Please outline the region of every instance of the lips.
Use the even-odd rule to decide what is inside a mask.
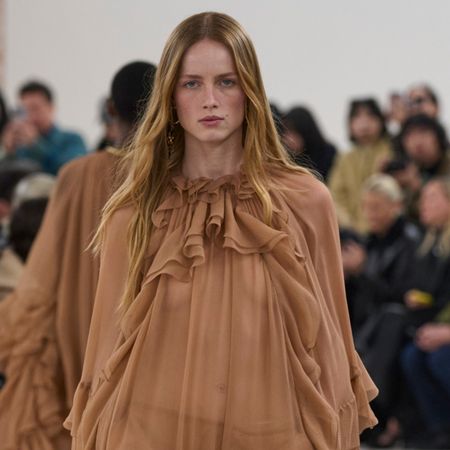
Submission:
[[[223,117],[212,115],[214,116],[206,116],[201,119],[200,118],[200,122],[205,123],[211,123],[218,122],[223,120]]]

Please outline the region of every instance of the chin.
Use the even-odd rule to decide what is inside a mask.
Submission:
[[[206,133],[197,137],[197,139],[200,143],[211,144],[219,144],[226,141],[229,136],[219,132],[209,132],[211,133]]]

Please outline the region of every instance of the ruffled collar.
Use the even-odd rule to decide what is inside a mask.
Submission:
[[[193,203],[199,200],[205,201],[208,203],[212,203],[218,200],[220,196],[220,191],[227,191],[236,195],[238,199],[246,199],[252,197],[255,192],[247,176],[242,170],[236,173],[225,175],[215,179],[205,177],[201,177],[194,179],[188,179],[180,172],[175,173],[171,178],[171,185],[180,195],[186,195],[187,203]]]

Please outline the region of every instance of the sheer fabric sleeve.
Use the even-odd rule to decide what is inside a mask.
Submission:
[[[345,351],[353,395],[353,406],[338,402],[344,395],[343,389],[331,375],[329,380],[325,379],[326,370],[322,370],[323,379],[321,384],[325,397],[335,404],[331,405],[340,413],[342,434],[351,435],[350,428],[354,427],[360,432],[366,428],[375,426],[377,421],[368,403],[377,395],[378,391],[363,365],[354,347],[346,299],[337,220],[334,206],[329,192],[325,185],[310,175],[289,174],[282,177],[285,188],[281,190],[284,202],[289,211],[289,226],[298,246],[308,255],[306,262],[314,289],[323,309],[323,319],[319,335],[318,352],[317,358],[322,367],[331,364],[337,353],[334,349],[326,349],[327,341],[323,340],[322,347],[320,341],[326,334],[341,337]],[[350,408],[357,408],[357,418],[351,417]],[[342,448],[351,448],[350,444],[342,443]],[[342,366],[342,361],[337,361],[336,366]]]
[[[121,296],[124,291],[128,270],[127,240],[127,230],[131,213],[129,209],[124,209],[115,213],[107,226],[104,243],[102,248],[99,277],[87,347],[84,361],[82,377],[75,394],[72,409],[69,416],[64,423],[65,427],[70,430],[73,437],[75,437],[91,391],[95,391],[97,385],[103,377],[109,377],[103,370],[108,359],[111,355],[120,336],[119,315],[119,307]]]

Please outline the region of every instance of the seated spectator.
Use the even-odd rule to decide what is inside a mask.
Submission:
[[[419,217],[418,204],[422,187],[422,180],[417,165],[405,155],[399,155],[384,165],[382,171],[395,179],[402,190],[404,197],[405,213],[405,217],[413,222],[418,224],[420,222]]]
[[[409,111],[408,110],[404,95],[397,91],[393,91],[389,96],[388,102],[385,113],[386,119],[386,125],[389,131],[392,136],[397,136],[404,122],[408,116]]]
[[[350,241],[342,245],[342,255],[352,327],[356,335],[359,328],[379,310],[381,306],[387,303],[402,303],[408,287],[408,280],[412,271],[412,260],[418,245],[420,234],[418,228],[406,221],[403,215],[403,195],[401,189],[391,176],[380,174],[374,174],[363,184],[362,205],[362,211],[368,225],[369,234],[365,244]]]
[[[435,119],[439,118],[440,109],[439,100],[436,93],[434,91],[428,84],[418,84],[411,87],[408,91],[406,95],[407,112],[410,117],[419,114],[423,114]]]
[[[23,263],[25,263],[34,240],[39,230],[46,208],[48,200],[48,196],[29,199],[22,202],[19,205],[14,211],[10,223],[9,244],[12,250],[19,256]]]
[[[50,175],[42,173],[33,173],[25,177],[18,182],[14,190],[11,201],[12,208],[15,210],[25,201],[39,198],[49,198],[53,189],[56,178]]]
[[[407,157],[418,166],[420,178],[423,183],[435,176],[446,175],[450,175],[450,160],[448,152],[448,142],[445,130],[437,120],[422,114],[411,117],[405,122],[400,135],[402,146]]]
[[[308,109],[299,106],[290,110],[284,117],[284,124],[286,128],[283,138],[283,141],[292,154],[294,161],[300,165],[309,167],[320,173],[322,177],[326,180],[336,155],[336,148],[331,144],[325,140],[312,114]]]
[[[55,110],[52,91],[44,84],[33,81],[24,85],[19,92],[22,115],[10,121],[6,127],[3,137],[3,146],[8,158],[29,159],[37,161],[41,166],[42,171],[55,175],[62,165],[75,158],[86,154],[86,148],[82,139],[78,134],[60,129],[55,123]]]
[[[388,159],[392,158],[392,152],[386,130],[384,118],[379,106],[374,99],[363,99],[351,101],[348,121],[349,125],[350,138],[354,143],[354,147],[348,152],[341,154],[335,163],[330,174],[329,186],[335,202],[339,221],[341,226],[354,229],[361,233],[367,231],[367,225],[362,214],[360,202],[362,185],[371,175],[379,171],[383,163]]]
[[[0,250],[0,300],[13,291],[18,283],[21,274],[29,252],[41,224],[47,203],[47,198],[43,197],[25,201],[13,212],[10,223],[10,229],[8,243],[6,247]]]
[[[12,161],[0,165],[0,248],[3,247],[6,237],[9,219],[12,209],[12,200],[15,187],[21,179],[34,172],[36,168],[35,166],[28,166],[28,164],[24,164]]]
[[[413,443],[417,448],[426,449],[450,449],[450,300],[445,309],[437,316],[435,321],[423,325],[416,333],[414,341],[404,349],[401,359],[403,371],[416,401],[426,427],[426,433],[421,441]]]
[[[446,304],[450,296],[450,177],[439,177],[429,181],[423,189],[420,200],[420,217],[423,224],[426,228],[426,234],[420,247],[415,262],[411,288],[405,295],[405,304],[411,312],[412,322],[420,326],[427,321],[432,319]]]
[[[370,374],[381,391],[373,406],[381,423],[390,423],[393,416],[398,416],[400,407],[398,397],[402,387],[398,364],[402,350],[415,334],[417,329],[435,318],[449,301],[450,294],[450,178],[436,178],[427,183],[422,192],[419,205],[421,220],[426,229],[426,233],[412,262],[413,268],[407,281],[408,286],[403,298],[403,307],[399,304],[384,309],[374,319],[374,325],[365,338],[369,345],[362,357]],[[391,437],[392,442],[395,438],[395,432]]]

